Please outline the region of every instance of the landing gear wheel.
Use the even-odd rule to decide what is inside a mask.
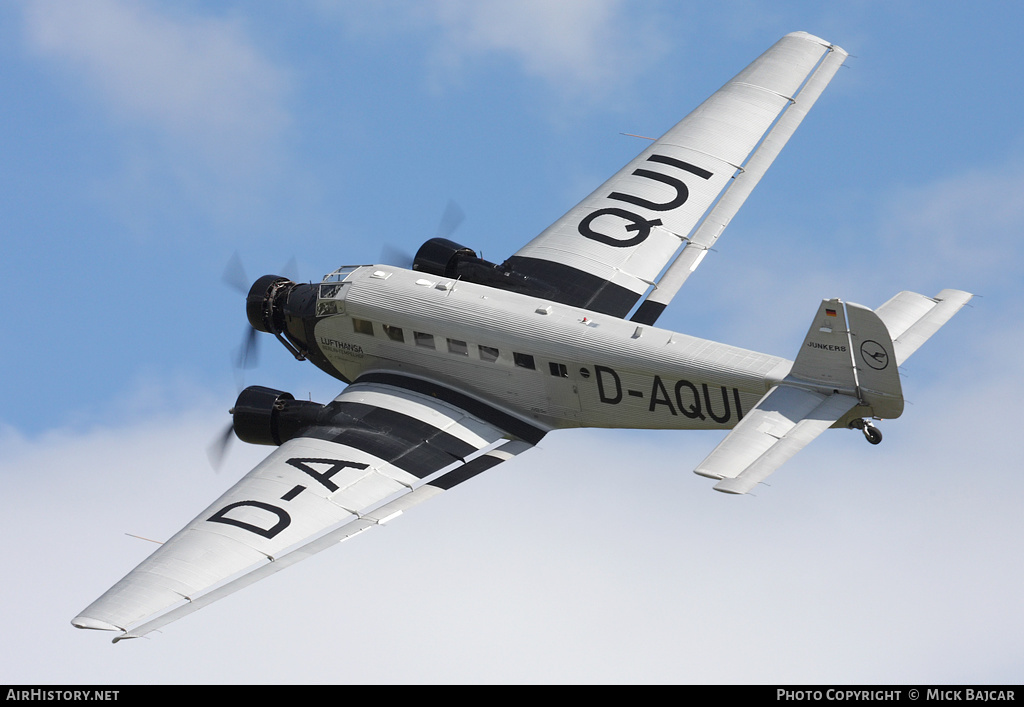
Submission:
[[[861,430],[870,444],[877,445],[882,441],[882,432],[872,424],[869,420],[863,419],[856,419],[849,424],[851,428]]]

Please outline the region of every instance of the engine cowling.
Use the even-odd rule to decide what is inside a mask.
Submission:
[[[241,391],[232,410],[234,432],[239,439],[247,443],[277,446],[299,435],[303,430],[318,423],[325,406],[314,402],[298,401],[289,393],[260,386],[251,386]]]
[[[455,278],[459,276],[459,263],[466,258],[476,258],[476,253],[471,249],[444,238],[432,238],[424,243],[417,252],[413,264],[413,270],[419,271],[442,277]]]
[[[246,315],[253,330],[273,334],[298,360],[305,360],[309,350],[306,320],[313,316],[316,299],[316,287],[310,284],[298,284],[282,276],[265,275],[254,282],[248,293],[246,301]]]
[[[557,296],[557,289],[546,283],[522,275],[497,264],[479,258],[473,250],[445,238],[434,238],[425,242],[417,252],[413,265],[414,270],[434,275],[480,284],[499,289],[537,296],[547,299]]]
[[[295,283],[281,276],[265,275],[254,282],[247,296],[246,303],[246,311],[247,317],[252,327],[261,332],[276,334],[281,333],[285,327],[284,316],[288,293],[294,288]]]

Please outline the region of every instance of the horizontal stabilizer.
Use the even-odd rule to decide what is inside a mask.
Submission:
[[[896,364],[900,365],[970,300],[973,295],[963,291],[952,289],[945,289],[933,298],[912,292],[902,291],[877,309],[876,313],[885,324],[894,343]]]
[[[786,385],[780,385],[772,388],[695,470],[696,474],[722,480],[713,488],[726,493],[743,494],[751,490],[817,436],[827,429],[858,403],[856,397],[840,394],[825,394]]]

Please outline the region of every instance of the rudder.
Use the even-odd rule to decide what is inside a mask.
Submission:
[[[866,307],[833,298],[822,302],[786,381],[856,397],[862,404],[871,408],[873,416],[883,418],[898,418],[903,412],[902,390],[894,353],[894,347],[886,326],[874,311]]]

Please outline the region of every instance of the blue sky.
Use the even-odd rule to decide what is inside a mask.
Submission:
[[[0,352],[8,403],[0,414],[0,456],[11,581],[4,590],[4,682],[871,682],[1021,682],[1021,655],[1022,456],[1017,421],[1024,380],[1019,363],[1024,191],[1020,31],[1024,10],[1008,3],[617,2],[178,2],[99,0],[90,3],[16,2],[0,5],[0,218],[6,298]],[[788,31],[810,31],[845,48],[852,55],[709,257],[658,322],[662,327],[792,357],[821,298],[834,296],[875,307],[903,288],[930,294],[951,286],[981,294],[904,367],[908,412],[884,425],[885,442],[870,448],[857,433],[829,432],[791,461],[753,498],[725,498],[691,472],[722,434],[568,431],[400,520],[210,607],[148,639],[110,646],[105,634],[72,630],[70,619],[153,549],[123,533],[168,538],[267,452],[237,444],[224,470],[210,471],[204,449],[224,425],[239,384],[230,359],[245,330],[243,301],[220,277],[235,252],[252,280],[295,259],[300,280],[317,279],[342,264],[378,261],[384,246],[411,251],[433,234],[450,199],[467,214],[455,238],[499,262],[554,221],[646,144],[621,132],[658,136]],[[259,367],[244,380],[327,401],[340,386],[267,340]]]

